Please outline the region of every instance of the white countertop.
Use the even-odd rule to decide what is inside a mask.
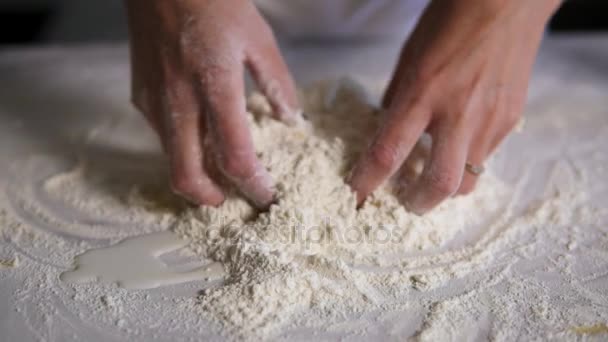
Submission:
[[[199,291],[195,283],[124,294],[124,290],[104,288],[110,298],[113,291],[127,297],[150,296],[150,308],[142,307],[142,318],[135,322],[102,324],[92,316],[119,317],[120,313],[101,313],[85,299],[76,297],[77,290],[60,282],[57,275],[69,267],[71,257],[92,245],[103,246],[115,241],[117,236],[136,235],[145,231],[167,229],[163,227],[148,228],[130,227],[115,236],[110,226],[106,235],[78,244],[71,235],[70,243],[54,245],[29,243],[21,237],[17,240],[5,226],[19,222],[33,230],[42,230],[61,239],[67,235],[63,228],[37,224],[35,215],[16,204],[14,197],[21,192],[35,191],[46,177],[69,168],[83,155],[108,161],[160,159],[158,149],[149,143],[125,147],[120,137],[136,132],[143,136],[142,141],[150,142],[153,136],[129,104],[128,54],[125,46],[89,46],[5,50],[0,53],[0,208],[5,214],[4,223],[0,214],[0,260],[19,259],[17,268],[0,268],[0,341],[64,341],[73,340],[106,341],[195,340],[214,337],[199,335],[204,322],[186,325],[197,329],[173,331],[171,317],[164,316],[162,305],[171,305],[173,298],[193,296]],[[594,208],[596,221],[590,226],[572,220],[564,232],[583,232],[572,249],[554,250],[551,234],[547,232],[546,248],[539,248],[539,254],[510,272],[531,273],[531,277],[548,286],[548,296],[562,299],[550,302],[556,312],[572,306],[589,307],[589,316],[576,324],[584,327],[608,322],[608,191],[608,35],[550,37],[545,42],[535,70],[526,111],[527,121],[525,130],[511,137],[500,154],[497,173],[510,182],[517,182],[515,169],[530,168],[530,177],[546,180],[555,167],[564,167],[568,175],[588,193],[588,206]],[[335,47],[303,45],[284,48],[286,56],[299,84],[308,84],[316,80],[348,76],[362,82],[377,98],[389,76],[399,48],[397,44],[353,44]],[[403,339],[417,331],[425,312],[421,306],[420,312],[404,313],[401,332],[396,335],[369,319],[362,339],[373,338]],[[362,327],[352,326],[337,333],[319,332],[318,339],[334,340]],[[285,331],[281,337],[303,339],[311,336],[309,332]],[[541,198],[546,190],[543,185],[527,189],[530,198]],[[601,333],[578,336],[606,340],[608,334]],[[547,329],[547,334],[555,334],[555,327],[535,327],[521,329]],[[488,322],[479,322],[481,332],[488,327]],[[532,267],[543,271],[541,275],[531,272]],[[81,301],[83,305],[75,305],[70,301]],[[522,297],[532,303],[537,299]],[[454,280],[453,287],[458,288],[459,282]],[[50,259],[61,262],[50,265]]]

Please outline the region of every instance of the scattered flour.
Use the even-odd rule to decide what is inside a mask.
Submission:
[[[44,158],[20,166],[2,201],[9,210],[0,209],[1,254],[20,260],[18,269],[2,269],[0,276],[18,271],[26,275],[14,295],[16,308],[40,340],[54,340],[60,331],[74,331],[74,321],[99,328],[103,339],[153,340],[169,336],[176,340],[235,338],[248,339],[305,340],[314,335],[323,340],[343,338],[437,341],[442,340],[571,340],[581,336],[602,339],[608,319],[605,285],[608,239],[603,213],[592,209],[577,172],[567,163],[557,163],[546,184],[560,184],[539,190],[540,195],[527,202],[521,196],[529,186],[542,183],[523,174],[515,185],[508,186],[488,172],[473,195],[451,199],[423,218],[407,213],[393,195],[392,182],[375,193],[360,210],[356,210],[353,195],[343,181],[355,158],[367,143],[364,139],[376,128],[378,114],[356,87],[323,85],[304,94],[307,120],[290,128],[268,118],[269,104],[258,94],[249,100],[251,130],[259,156],[277,182],[277,203],[261,214],[237,196],[231,196],[221,208],[190,208],[168,193],[163,161],[150,158],[134,162],[132,157],[86,155],[73,167],[48,168],[52,163]],[[130,291],[103,284],[68,285],[59,281],[58,274],[70,268],[72,258],[81,252],[142,233],[169,229],[191,243],[182,254],[221,262],[229,276],[223,284],[205,288],[194,282],[186,294],[155,291]],[[576,151],[576,157],[596,151],[592,145],[587,151]]]
[[[357,211],[354,195],[344,181],[353,162],[377,126],[379,113],[365,101],[365,97],[353,86],[318,88],[306,96],[306,120],[292,128],[270,119],[270,107],[262,96],[254,94],[249,101],[251,130],[259,157],[277,182],[277,202],[267,213],[256,213],[253,207],[237,196],[230,197],[221,208],[203,207],[186,211],[174,225],[172,230],[191,241],[191,248],[201,256],[223,262],[230,276],[224,286],[206,291],[200,297],[201,307],[211,318],[237,334],[266,336],[291,321],[293,316],[311,309],[335,314],[368,310],[390,302],[412,289],[436,286],[440,279],[433,275],[417,275],[403,269],[412,257],[439,250],[465,230],[484,224],[488,217],[499,214],[508,201],[508,189],[490,174],[483,176],[478,190],[471,196],[449,200],[427,216],[419,217],[407,212],[392,193],[391,183],[377,192]],[[449,258],[469,257],[456,251],[449,254]]]

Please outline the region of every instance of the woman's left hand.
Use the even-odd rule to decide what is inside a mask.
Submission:
[[[386,115],[377,134],[354,168],[349,181],[360,203],[389,177],[398,171],[423,133],[428,132],[432,138],[431,152],[422,173],[413,184],[405,184],[400,198],[408,209],[418,214],[423,214],[454,194],[466,194],[473,190],[479,174],[475,167],[481,167],[486,159],[518,122],[525,103],[530,73],[547,21],[561,2],[557,0],[433,0],[403,50],[395,73],[384,99]]]

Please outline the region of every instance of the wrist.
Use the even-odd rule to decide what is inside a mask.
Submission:
[[[432,0],[432,3],[449,7],[459,6],[468,10],[476,9],[487,13],[497,15],[501,13],[501,12],[510,11],[517,8],[524,8],[535,11],[539,15],[543,15],[549,18],[559,7],[564,0],[485,0],[481,1],[477,0]]]

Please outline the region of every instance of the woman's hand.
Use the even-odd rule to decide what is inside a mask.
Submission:
[[[561,1],[555,0],[434,0],[426,10],[415,31],[405,46],[391,83],[385,95],[384,104],[387,111],[380,129],[369,148],[361,157],[351,174],[350,183],[361,202],[382,183],[399,169],[422,134],[426,131],[433,137],[431,151],[422,173],[413,184],[404,184],[400,196],[407,208],[421,215],[454,194],[466,194],[473,190],[477,179],[475,174],[465,171],[465,164],[480,166],[518,122],[525,103],[529,78],[546,23]]]
[[[225,198],[217,180],[210,176],[209,160],[247,197],[260,207],[265,207],[273,200],[272,179],[256,157],[245,115],[244,70],[248,67],[262,92],[269,98],[278,119],[289,121],[296,115],[297,101],[294,85],[279,51],[271,30],[249,0],[162,0],[158,1],[138,0],[126,0],[130,30],[132,77],[132,101],[145,116],[161,138],[162,144],[170,159],[171,183],[174,191],[198,205],[219,205]]]

